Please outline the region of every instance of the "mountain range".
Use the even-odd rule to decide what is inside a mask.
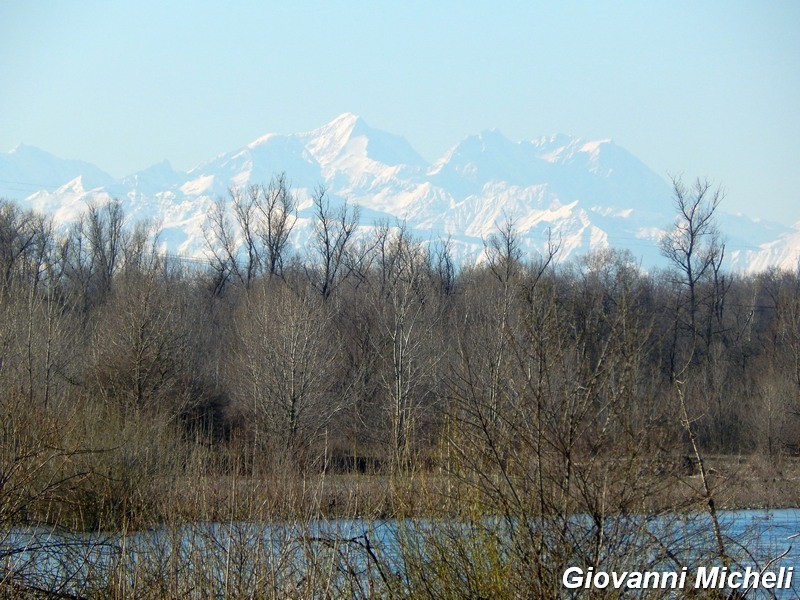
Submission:
[[[186,172],[174,170],[167,160],[118,180],[88,162],[61,159],[35,147],[22,145],[0,156],[0,196],[53,215],[58,224],[74,220],[90,202],[118,198],[130,220],[152,219],[160,224],[166,252],[203,258],[205,250],[203,227],[214,198],[228,196],[230,187],[267,182],[277,173],[285,172],[297,197],[299,218],[293,241],[301,249],[312,225],[312,191],[323,184],[334,201],[358,204],[366,231],[377,222],[404,223],[422,241],[450,237],[455,256],[462,261],[480,260],[487,237],[512,218],[524,251],[532,255],[543,251],[549,237],[560,245],[559,261],[607,246],[630,249],[646,268],[662,264],[657,240],[675,219],[670,183],[612,140],[584,140],[563,134],[514,143],[495,129],[467,137],[430,164],[403,137],[375,129],[353,114],[343,114],[324,126],[301,134],[266,134],[243,147],[208,160]],[[720,228],[726,237],[726,261],[730,270],[754,272],[773,266],[796,270],[800,256],[800,222],[788,225],[726,213],[723,204],[718,215]]]

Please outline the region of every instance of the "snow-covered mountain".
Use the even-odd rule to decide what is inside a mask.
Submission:
[[[239,149],[215,157],[186,172],[175,171],[167,160],[118,181],[90,163],[61,159],[36,148],[22,145],[0,156],[0,195],[53,214],[58,222],[72,221],[92,201],[118,198],[130,220],[152,219],[160,224],[167,251],[188,256],[204,256],[203,226],[214,198],[227,196],[229,187],[268,182],[273,175],[284,171],[299,199],[299,220],[294,242],[301,247],[311,225],[311,191],[323,184],[335,202],[345,199],[360,206],[363,224],[404,222],[422,241],[450,237],[458,258],[479,261],[487,237],[509,218],[513,219],[526,251],[532,254],[542,251],[549,236],[560,244],[559,260],[607,246],[630,249],[647,266],[659,264],[658,238],[674,218],[670,184],[612,140],[587,141],[562,134],[514,143],[495,129],[465,138],[430,165],[404,138],[374,129],[354,114],[343,114],[321,128],[298,134],[267,134]],[[796,269],[800,252],[800,222],[790,226],[720,212],[720,226],[727,239],[729,268],[751,272],[773,266]]]

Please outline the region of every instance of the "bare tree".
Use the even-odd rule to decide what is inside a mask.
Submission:
[[[244,192],[239,188],[231,187],[229,191],[236,220],[238,224],[244,250],[244,265],[239,277],[245,288],[249,289],[262,267],[263,258],[261,248],[258,242],[257,223],[257,214],[259,203],[260,187],[252,183]]]
[[[113,280],[122,263],[123,231],[125,216],[120,203],[115,199],[103,205],[90,204],[85,212],[71,227],[60,245],[60,260],[62,274],[69,283],[69,292],[75,302],[79,302],[85,313],[103,302],[111,291]]]
[[[51,246],[53,241],[52,224],[50,220],[31,211],[24,211],[11,202],[0,200],[0,295],[8,292],[15,279],[28,279],[36,287],[51,258]]]
[[[340,408],[330,379],[334,357],[334,345],[330,337],[330,320],[327,310],[319,296],[299,292],[283,282],[272,285],[259,284],[248,297],[235,321],[237,340],[233,351],[234,387],[239,409],[253,424],[256,437],[255,445],[289,453],[293,457],[307,449]]]
[[[513,218],[508,216],[502,226],[498,226],[498,230],[487,238],[484,242],[484,251],[491,271],[498,279],[506,285],[510,284],[515,275],[519,273],[522,265],[522,253]]]
[[[120,202],[113,200],[100,207],[94,204],[90,204],[87,213],[88,238],[91,246],[93,269],[98,275],[98,289],[101,297],[110,290],[112,281],[120,263],[122,244],[122,231],[124,223],[124,214]]]
[[[722,240],[714,218],[715,212],[725,195],[720,188],[712,189],[711,183],[706,180],[697,180],[691,189],[687,188],[679,178],[673,178],[674,205],[678,213],[674,228],[663,237],[661,243],[661,252],[677,270],[681,276],[680,283],[685,286],[688,294],[688,323],[692,340],[696,340],[699,298],[698,293],[699,284],[706,276],[713,275],[718,276],[720,266],[724,257],[725,246]]]
[[[518,234],[515,228],[514,221],[511,217],[507,217],[503,225],[484,242],[484,249],[487,259],[489,270],[496,282],[492,287],[496,294],[495,301],[496,322],[494,326],[496,337],[484,347],[491,359],[491,366],[485,382],[488,386],[490,417],[490,421],[495,421],[499,405],[500,389],[503,384],[503,365],[507,359],[510,340],[510,322],[513,303],[522,283],[523,268],[522,257]]]
[[[270,275],[282,276],[289,245],[289,239],[297,219],[297,202],[289,187],[285,173],[273,177],[268,185],[251,184],[246,188],[230,187],[229,192],[229,203],[220,198],[213,205],[203,232],[210,254],[216,292],[220,293],[228,281],[232,278],[248,290],[256,279],[264,270]],[[229,216],[229,212],[233,213],[234,225]]]
[[[435,370],[440,357],[433,336],[439,317],[439,308],[435,298],[430,294],[428,274],[429,267],[427,253],[420,243],[410,238],[405,229],[401,228],[394,234],[389,236],[377,262],[381,273],[380,284],[374,297],[379,324],[374,344],[384,366],[380,375],[386,402],[384,408],[389,426],[390,454],[393,469],[400,470],[410,465],[417,449],[418,435],[423,424],[426,410],[433,404],[433,383]]]
[[[265,255],[266,268],[270,276],[275,275],[282,275],[290,236],[297,219],[297,202],[289,187],[285,172],[273,177],[268,186],[261,188],[261,197],[257,205],[263,218],[257,229],[258,234],[262,241]]]
[[[332,209],[327,191],[324,187],[320,186],[314,192],[312,199],[315,213],[314,240],[311,251],[313,256],[311,268],[307,270],[313,284],[324,299],[328,299],[346,273],[351,242],[359,222],[360,214],[358,207],[349,207],[346,200],[336,212]]]
[[[688,189],[678,178],[673,178],[674,204],[678,214],[674,229],[665,235],[661,243],[662,254],[669,260],[680,275],[679,284],[685,287],[688,295],[688,317],[689,339],[688,353],[684,361],[673,362],[671,376],[678,401],[679,421],[689,443],[693,458],[698,467],[702,485],[702,495],[711,519],[718,557],[726,566],[731,562],[722,533],[715,501],[716,489],[709,475],[698,434],[697,416],[691,411],[689,393],[694,390],[694,395],[700,395],[696,385],[692,387],[693,379],[697,374],[694,368],[697,359],[698,323],[700,300],[699,295],[700,283],[713,276],[715,287],[719,284],[719,271],[724,255],[725,248],[714,218],[715,212],[724,196],[720,188],[713,189],[709,181],[697,179],[692,189]],[[682,307],[679,302],[676,317],[676,338]],[[704,365],[706,372],[712,372],[714,365],[709,361]],[[706,339],[706,346],[710,344],[711,339]],[[703,385],[703,392],[709,391]]]
[[[433,244],[432,254],[434,265],[433,265],[435,274],[438,281],[440,290],[443,295],[448,296],[452,295],[455,291],[456,275],[456,268],[453,256],[453,248],[452,237],[443,240],[439,240]]]
[[[203,227],[203,233],[210,255],[209,259],[214,275],[214,288],[215,294],[221,294],[229,280],[234,277],[243,283],[244,279],[239,269],[237,257],[237,247],[233,225],[228,217],[225,201],[221,198],[217,198],[210,209],[209,220]]]

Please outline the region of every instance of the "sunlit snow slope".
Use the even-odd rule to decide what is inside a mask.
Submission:
[[[310,193],[323,184],[335,202],[347,201],[360,206],[363,225],[404,223],[423,241],[449,237],[460,260],[480,260],[486,237],[511,218],[529,255],[543,251],[549,240],[560,245],[559,260],[608,246],[630,249],[645,267],[659,264],[658,238],[674,217],[669,183],[612,140],[583,140],[560,134],[516,143],[494,130],[465,138],[430,165],[402,137],[374,129],[354,114],[343,114],[321,128],[298,134],[267,134],[239,149],[219,155],[186,172],[175,171],[167,160],[118,181],[87,162],[61,159],[36,148],[22,145],[0,156],[0,195],[52,214],[59,223],[77,218],[88,202],[118,198],[130,220],[150,219],[160,224],[167,251],[197,258],[205,255],[203,228],[213,199],[227,196],[229,187],[268,182],[274,174],[285,172],[299,199],[299,222],[292,241],[302,248],[311,228]],[[800,255],[800,223],[785,225],[720,212],[719,222],[727,242],[728,268],[746,271],[762,270],[772,266],[796,269]]]

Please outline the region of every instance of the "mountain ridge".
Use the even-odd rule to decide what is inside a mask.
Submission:
[[[460,260],[481,260],[482,241],[509,217],[514,219],[524,251],[532,255],[543,250],[549,235],[561,241],[561,260],[610,245],[630,249],[646,268],[662,264],[657,239],[674,219],[670,184],[612,139],[591,140],[560,134],[513,142],[495,128],[465,137],[430,164],[401,136],[372,128],[360,117],[346,112],[321,127],[300,133],[263,135],[235,150],[224,152],[186,171],[175,170],[167,159],[117,180],[89,162],[62,159],[32,146],[20,145],[0,157],[0,195],[54,215],[58,222],[75,218],[87,202],[117,197],[131,219],[153,219],[163,223],[165,250],[194,257],[204,256],[203,223],[215,198],[227,195],[229,187],[268,182],[276,173],[285,172],[301,203],[294,243],[300,247],[310,231],[310,196],[316,186],[325,185],[335,203],[345,199],[362,207],[365,226],[375,220],[404,222],[422,240],[450,236]],[[792,226],[719,212],[729,244],[729,269],[752,272],[773,266],[795,269],[800,255],[800,220]]]

